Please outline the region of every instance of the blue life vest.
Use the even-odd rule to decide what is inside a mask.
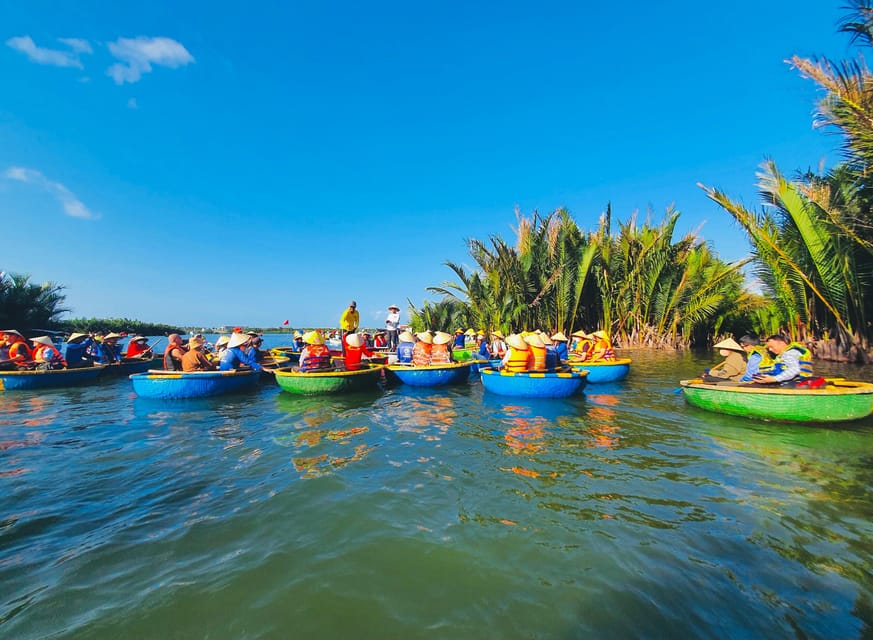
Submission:
[[[813,377],[812,358],[812,352],[802,344],[797,342],[793,342],[788,345],[787,350],[797,350],[800,354],[799,360],[800,372],[797,377],[802,379]],[[770,375],[778,375],[784,371],[784,364],[778,355],[776,360],[771,368],[766,372]]]
[[[560,363],[557,350],[555,345],[546,345],[545,348],[546,352],[545,357],[545,363],[547,371],[553,371],[560,366]]]

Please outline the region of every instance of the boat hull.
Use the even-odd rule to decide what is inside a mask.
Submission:
[[[591,384],[606,383],[616,382],[622,380],[628,376],[632,360],[629,358],[622,358],[610,361],[578,362],[571,360],[566,363],[575,371],[588,371],[587,382]]]
[[[152,371],[129,376],[136,394],[141,397],[168,400],[200,398],[227,394],[256,388],[260,374],[257,370],[238,371],[188,372]]]
[[[390,382],[398,382],[412,386],[427,387],[441,386],[466,382],[469,378],[472,363],[467,362],[444,365],[412,366],[404,365],[391,365],[386,368],[386,375]]]
[[[375,388],[381,376],[383,365],[362,365],[361,369],[354,371],[338,371],[301,373],[288,368],[275,370],[276,382],[286,392],[299,395],[314,395],[347,393]]]
[[[840,380],[832,380],[825,386],[818,389],[800,389],[777,387],[734,386],[705,384],[698,380],[688,380],[680,382],[686,401],[691,405],[714,412],[751,418],[791,422],[838,422],[861,419],[873,413],[873,384]]]
[[[89,367],[43,371],[8,371],[0,372],[0,390],[23,390],[53,388],[59,388],[87,384],[95,381],[104,369],[103,365]]]
[[[529,398],[562,398],[569,397],[579,392],[585,385],[587,375],[583,372],[574,371],[549,373],[543,372],[507,373],[491,368],[481,369],[481,380],[486,390],[499,395]]]

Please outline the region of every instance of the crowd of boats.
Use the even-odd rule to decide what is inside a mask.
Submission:
[[[298,332],[289,346],[263,350],[259,334],[236,331],[210,345],[200,335],[190,337],[186,346],[179,336],[170,335],[161,355],[141,336],[131,337],[125,350],[118,346],[121,335],[89,336],[74,333],[67,338],[64,354],[48,335],[30,339],[34,346],[29,351],[15,346],[26,341],[18,331],[0,331],[0,375],[0,390],[34,390],[86,384],[108,375],[128,375],[137,396],[163,400],[197,398],[254,390],[263,380],[274,380],[284,392],[300,395],[339,394],[375,389],[380,385],[439,387],[479,380],[488,393],[521,398],[565,398],[579,393],[588,384],[619,383],[630,374],[632,359],[617,357],[606,334],[575,333],[568,339],[562,333],[526,332],[506,336],[494,331],[486,344],[481,333],[456,331],[455,336],[442,332],[401,333],[396,349],[374,344],[353,331],[331,339],[319,331]],[[720,378],[707,372],[694,379],[680,381],[687,403],[712,411],[755,418],[808,422],[833,422],[863,418],[873,413],[873,384],[834,378],[813,378],[811,367],[790,384],[764,383],[760,373],[751,380]],[[737,343],[732,340],[717,344],[728,359],[710,372],[723,373]],[[770,353],[770,373],[780,360],[778,354]],[[181,366],[183,354],[186,362],[204,363],[195,369]]]

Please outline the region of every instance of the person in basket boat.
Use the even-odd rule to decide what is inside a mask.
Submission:
[[[127,346],[125,357],[130,358],[140,358],[144,359],[151,356],[152,352],[152,347],[148,345],[148,338],[141,336],[133,336],[130,340]]]
[[[740,379],[741,382],[752,382],[756,374],[765,371],[773,365],[773,358],[769,351],[762,345],[757,337],[748,335],[744,335],[737,341],[746,353],[747,361],[744,375]]]
[[[466,338],[463,329],[456,329],[454,335],[452,346],[453,349],[461,349],[465,348],[465,342]]]
[[[724,359],[722,362],[706,371],[701,376],[704,382],[708,382],[715,383],[729,381],[738,381],[742,378],[746,371],[746,361],[744,357],[745,353],[741,345],[731,338],[729,338],[714,345]]]
[[[529,364],[529,371],[545,372],[547,368],[546,363],[546,351],[545,344],[539,334],[535,333],[529,333],[526,335],[522,334],[524,341],[528,344],[531,358]]]
[[[608,335],[605,331],[599,330],[590,335],[594,338],[594,342],[589,360],[594,361],[609,361],[615,359],[615,355],[611,341]]]
[[[98,362],[101,364],[113,364],[120,363],[122,356],[121,348],[118,342],[123,336],[117,333],[112,332],[105,335],[98,345]]]
[[[180,335],[175,333],[168,336],[168,343],[165,349],[163,357],[163,369],[169,371],[182,371],[182,358],[186,351]]]
[[[247,366],[257,371],[261,371],[261,366],[250,352],[245,349],[252,337],[244,333],[233,333],[230,338],[226,349],[222,352],[219,362],[219,371],[239,370],[243,366]]]
[[[449,345],[453,339],[451,335],[441,331],[437,331],[433,338],[430,356],[430,365],[440,365],[451,364],[453,361],[452,354]]]
[[[413,353],[415,345],[415,336],[407,330],[405,330],[398,336],[398,340],[396,352],[398,364],[413,364]]]
[[[206,341],[203,337],[194,336],[188,340],[188,350],[182,357],[181,361],[182,367],[182,371],[186,372],[209,371],[213,371],[217,369],[217,365],[210,360],[205,353],[205,347]]]
[[[501,359],[505,357],[507,350],[507,346],[504,335],[500,331],[496,330],[491,332],[491,339],[490,349],[493,357]]]
[[[6,358],[7,362],[4,363],[4,368],[8,370],[13,370],[17,367],[27,368],[32,361],[32,352],[23,335],[15,329],[11,330],[4,330],[1,332],[5,340]]]
[[[550,336],[550,338],[553,342],[556,350],[559,361],[569,360],[568,339],[562,332],[558,332]]]
[[[219,336],[214,345],[214,351],[205,354],[208,359],[213,363],[218,363],[223,352],[227,347],[229,340],[229,336]]]
[[[480,359],[489,360],[493,358],[484,332],[480,332],[476,334],[477,355]]]
[[[414,366],[428,366],[431,362],[431,354],[433,341],[433,337],[427,330],[416,334],[417,340],[413,349],[413,360],[412,362]]]
[[[824,384],[824,379],[815,377],[813,373],[812,360],[812,355],[809,349],[799,342],[792,342],[782,334],[774,334],[766,339],[766,349],[775,356],[772,365],[756,374],[753,378],[754,383],[771,385],[778,384],[786,386],[811,387],[815,388]]]
[[[591,359],[595,337],[582,330],[577,330],[571,334],[571,338],[573,338],[573,342],[570,355],[574,360],[585,361]]]
[[[332,366],[330,353],[322,335],[319,331],[313,330],[304,334],[303,338],[305,345],[301,352],[298,367],[298,372],[312,372],[329,371],[333,370]]]
[[[68,338],[64,350],[64,357],[67,363],[67,369],[87,367],[93,366],[96,359],[92,352],[94,341],[90,335],[83,333],[79,333],[73,332]]]
[[[265,353],[260,349],[263,343],[262,335],[254,331],[249,331],[245,333],[250,337],[250,341],[246,346],[246,350],[258,363],[262,362]]]
[[[66,368],[67,364],[60,352],[54,345],[50,337],[46,336],[38,337],[30,339],[34,346],[32,353],[32,359],[35,364],[35,369],[40,370],[50,370]]]
[[[373,340],[373,344],[374,348],[384,348],[388,346],[388,341],[386,336],[386,332],[380,331],[376,332]]]
[[[546,370],[552,372],[559,368],[561,365],[560,359],[557,352],[556,346],[547,333],[538,331],[537,333],[544,344],[546,353],[545,358]]]
[[[361,335],[357,333],[350,333],[343,337],[344,345],[344,363],[347,371],[353,371],[360,370],[363,356],[372,357],[374,353],[370,351]]]
[[[530,346],[520,334],[510,334],[506,339],[508,349],[502,361],[501,366],[502,371],[509,373],[517,373],[530,371],[533,365],[533,355],[531,351]]]

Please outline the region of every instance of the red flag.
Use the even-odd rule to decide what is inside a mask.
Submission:
[[[283,326],[287,326],[289,324],[289,320],[286,319],[283,323]]]

